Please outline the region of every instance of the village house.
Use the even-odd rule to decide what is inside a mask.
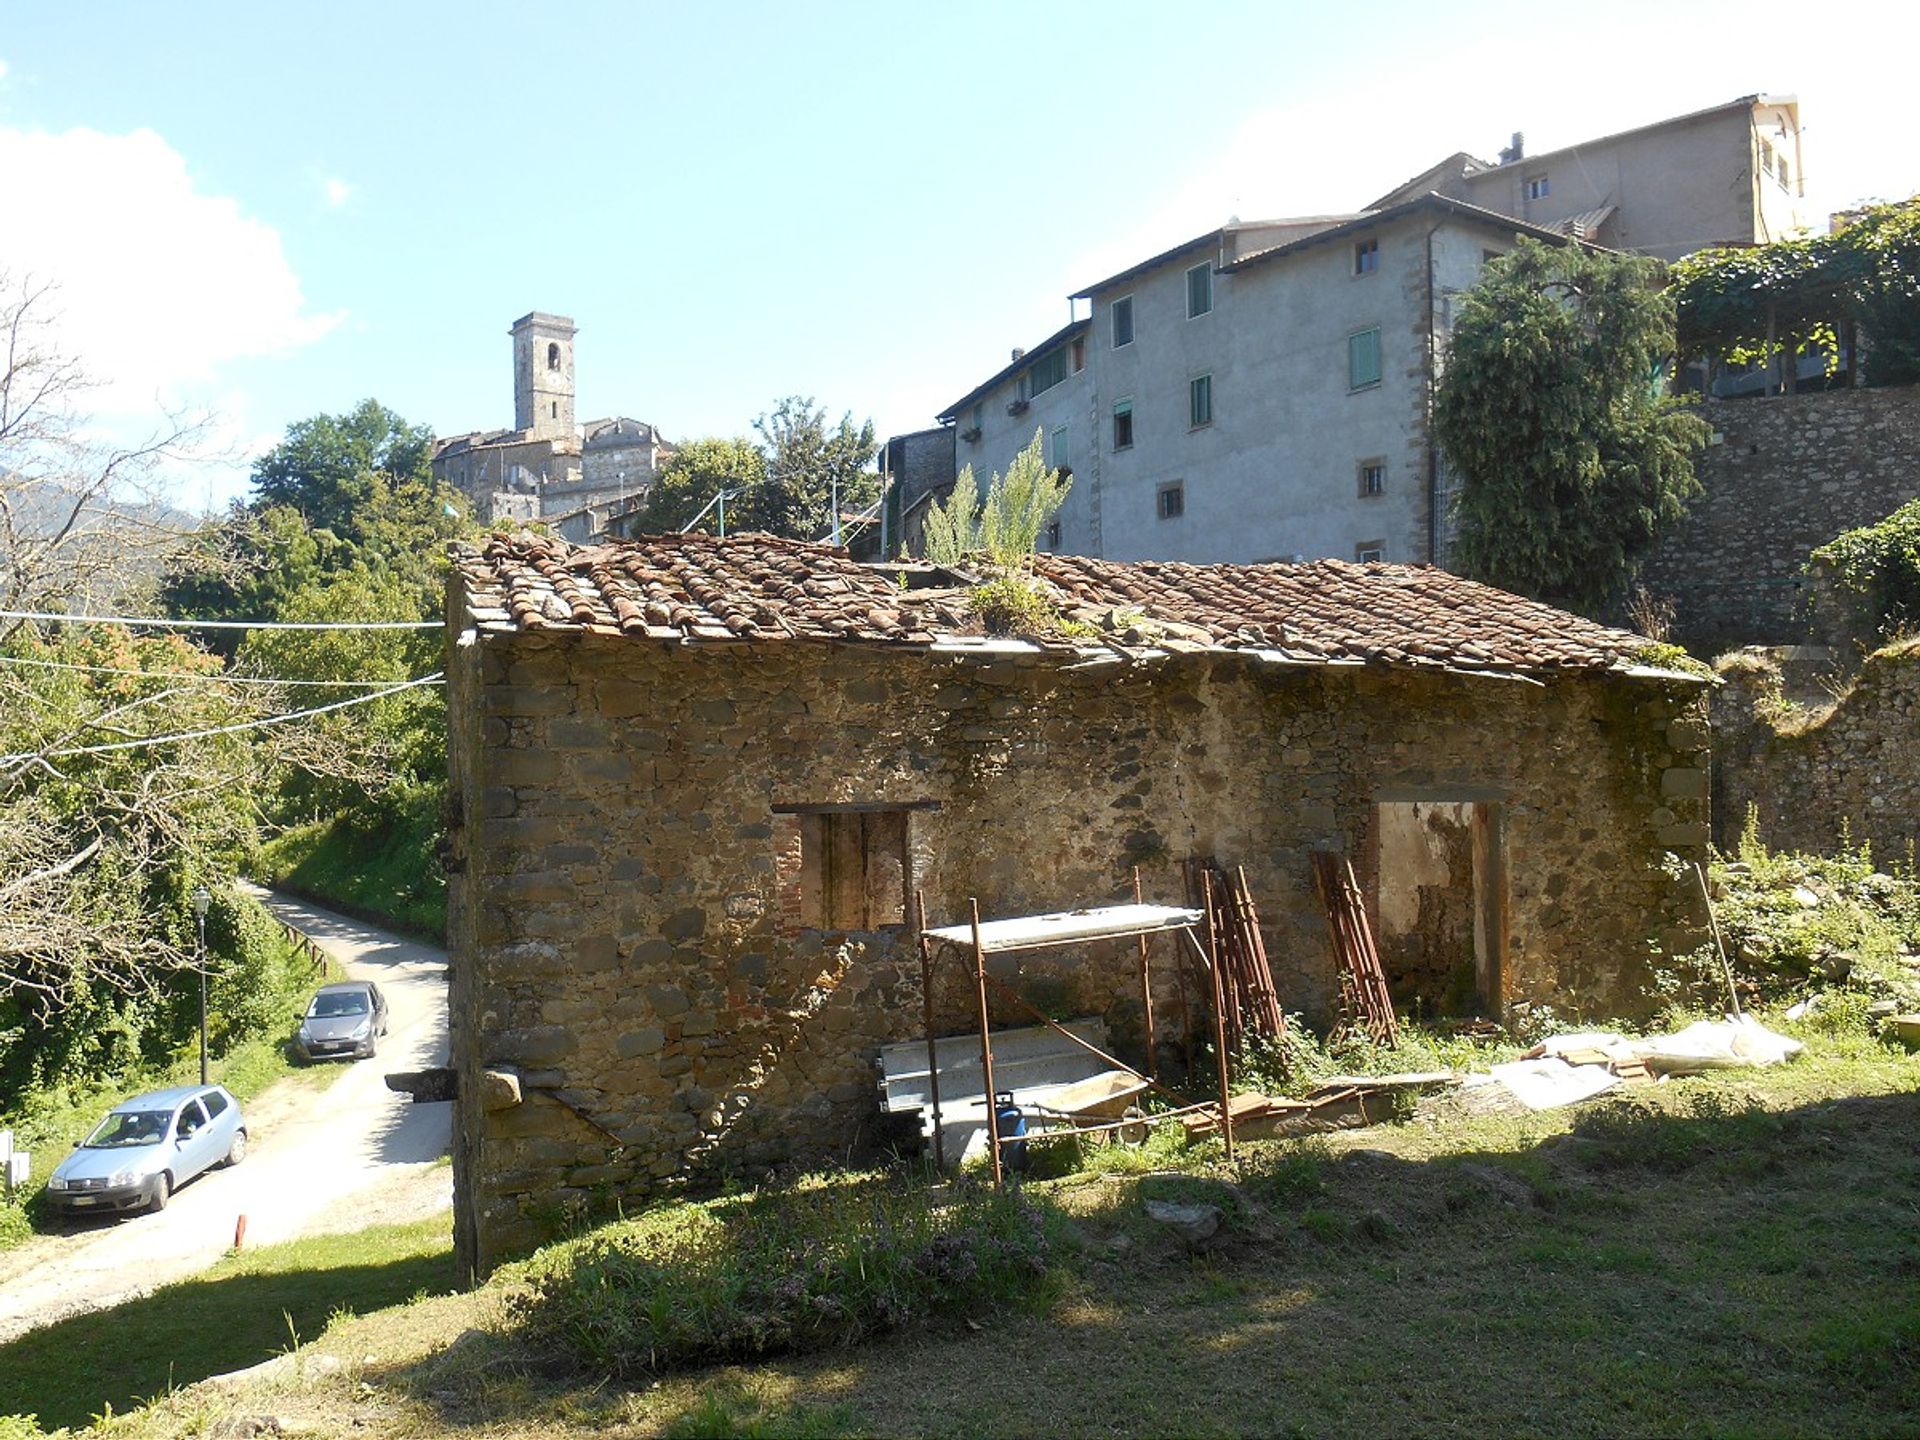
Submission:
[[[1669,259],[1712,245],[1754,245],[1806,232],[1798,103],[1791,97],[1756,95],[1529,158],[1518,135],[1497,164],[1458,152],[1352,213],[1255,222],[1231,221],[1070,295],[1070,322],[974,386],[936,417],[951,431],[954,469],[970,464],[982,485],[1041,433],[1049,464],[1073,472],[1074,487],[1045,548],[1105,558],[1240,562],[1322,557],[1448,564],[1454,477],[1428,425],[1460,293],[1474,285],[1486,260],[1513,248],[1516,237],[1633,250]],[[911,551],[918,533],[909,512],[899,528]],[[902,511],[945,493],[945,487],[904,501]]]
[[[1179,903],[1182,862],[1203,855],[1246,869],[1284,1005],[1324,1022],[1339,991],[1311,853],[1351,856],[1368,899],[1391,984],[1408,1007],[1499,1015],[1523,1000],[1573,1014],[1626,1013],[1647,1004],[1650,943],[1691,941],[1696,898],[1661,869],[1666,854],[1696,855],[1707,839],[1706,730],[1700,679],[1642,665],[1643,639],[1428,568],[1347,563],[1201,567],[1038,556],[1035,581],[1075,638],[1018,640],[982,635],[968,577],[927,567],[864,566],[839,550],[769,538],[683,534],[578,549],[546,537],[497,538],[457,553],[450,596],[451,1026],[460,1101],[454,1145],[458,1254],[478,1274],[536,1241],[560,1209],[873,1149],[879,1139],[878,1048],[920,1034],[924,1002],[909,920],[920,894],[930,923],[1057,910],[1126,897],[1138,866],[1147,899]],[[1056,962],[1021,958],[1019,975],[1064,1014],[1098,1016],[1125,1056],[1148,1051],[1131,947],[1097,942]],[[936,1029],[964,1033],[972,1022],[972,980],[956,972],[934,990]],[[1164,996],[1150,1043],[1171,1070],[1184,1065]]]
[[[1510,250],[1518,233],[1561,244],[1560,235],[1436,195],[1359,216],[1225,226],[1093,284],[1073,297],[1090,311],[956,401],[939,418],[957,427],[955,453],[983,485],[1040,433],[1049,465],[1071,470],[1075,482],[1045,548],[1107,558],[1250,562],[1329,556],[1351,560],[1444,561],[1448,473],[1427,424],[1457,295],[1474,284],[1487,257]]]
[[[1759,245],[1807,234],[1811,219],[1805,204],[1805,168],[1797,99],[1790,95],[1752,94],[1704,109],[1536,155],[1527,155],[1519,133],[1494,164],[1459,151],[1369,204],[1377,211],[1433,191],[1605,246],[1672,260],[1706,247]]]

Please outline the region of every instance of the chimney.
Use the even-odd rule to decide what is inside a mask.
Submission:
[[[1014,347],[1011,351],[1010,362],[1017,362],[1023,358],[1026,352],[1024,348]]]
[[[1499,160],[1502,165],[1513,163],[1523,158],[1524,150],[1524,133],[1517,131],[1512,133],[1510,146],[1501,150],[1499,154]]]

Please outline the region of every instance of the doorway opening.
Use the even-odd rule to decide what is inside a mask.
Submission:
[[[1378,950],[1396,1008],[1427,1016],[1499,1015],[1503,1007],[1507,933],[1506,866],[1503,806],[1494,799],[1440,794],[1378,801],[1375,831],[1375,918]]]

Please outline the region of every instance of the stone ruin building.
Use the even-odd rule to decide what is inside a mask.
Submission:
[[[458,550],[450,596],[451,1012],[459,1100],[454,1149],[457,1253],[474,1275],[537,1243],[566,1208],[761,1174],[779,1163],[848,1156],[879,1143],[878,1047],[921,1034],[922,992],[909,903],[923,893],[931,926],[963,921],[970,896],[988,918],[1101,903],[1128,894],[1138,865],[1148,899],[1180,900],[1182,862],[1196,855],[1246,867],[1284,1005],[1326,1019],[1338,994],[1327,921],[1309,869],[1315,849],[1352,857],[1401,1003],[1496,1014],[1520,1000],[1598,1016],[1645,1006],[1651,941],[1694,944],[1697,899],[1661,868],[1667,852],[1697,856],[1707,840],[1707,732],[1701,679],[1639,664],[1645,640],[1427,567],[1341,563],[1199,566],[1036,556],[1035,577],[1068,634],[1018,641],[983,635],[969,577],[924,566],[866,566],[830,548],[774,539],[685,534],[583,548],[525,535]],[[1069,1014],[1102,1016],[1116,1048],[1137,1060],[1146,1046],[1131,946],[1096,942],[1056,963],[1021,958],[1021,981]],[[935,985],[936,1029],[957,1034],[973,1025],[972,978],[953,972]],[[1167,1007],[1157,998],[1155,1046],[1175,1066]]]

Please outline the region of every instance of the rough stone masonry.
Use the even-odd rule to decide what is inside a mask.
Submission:
[[[455,1155],[457,1252],[474,1275],[541,1241],[567,1212],[871,1151],[878,1139],[877,1049],[922,1032],[922,988],[905,901],[922,890],[933,925],[964,919],[972,896],[988,918],[1103,902],[1127,894],[1137,864],[1149,899],[1179,900],[1181,861],[1202,854],[1247,867],[1284,1003],[1325,1018],[1338,988],[1308,855],[1320,847],[1350,854],[1371,894],[1379,807],[1388,798],[1474,801],[1497,815],[1499,909],[1491,1009],[1522,999],[1593,1015],[1642,1004],[1652,941],[1692,942],[1692,897],[1662,874],[1664,852],[1696,853],[1707,837],[1707,732],[1698,680],[1634,667],[1634,638],[1424,569],[1388,566],[1098,567],[1109,624],[1102,640],[1007,647],[937,635],[966,604],[808,546],[794,569],[777,541],[677,539],[570,552],[552,542],[502,541],[462,556],[452,598],[449,722],[456,819],[451,860],[452,1042],[460,1083]],[[1102,1014],[1124,1055],[1145,1054],[1131,941],[1042,962],[1023,959],[1018,982],[1060,1014]],[[938,1029],[972,1028],[972,977],[950,965],[934,987]],[[1068,616],[1097,616],[1090,561],[1045,567]],[[1155,1043],[1170,1047],[1178,1009],[1172,967],[1161,967]],[[1291,626],[1253,618],[1282,585],[1293,587]]]

